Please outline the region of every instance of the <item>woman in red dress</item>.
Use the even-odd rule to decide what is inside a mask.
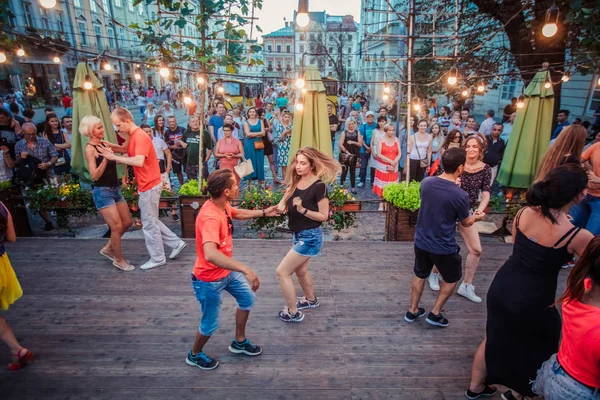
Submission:
[[[385,134],[382,139],[378,142],[378,147],[376,152],[378,161],[381,163],[376,170],[373,191],[377,196],[382,197],[384,187],[390,183],[397,182],[399,178],[398,165],[401,155],[400,144],[398,139],[395,135],[395,129],[393,125],[387,124],[382,128]],[[380,203],[379,210],[383,210],[383,203]]]
[[[232,137],[234,127],[230,124],[225,124],[223,127],[223,131],[224,137],[217,142],[216,150],[214,156],[220,160],[219,169],[228,169],[235,172],[234,167],[238,165],[240,158],[244,156],[243,146],[240,140]],[[240,177],[239,177],[234,173],[235,178],[239,182]]]

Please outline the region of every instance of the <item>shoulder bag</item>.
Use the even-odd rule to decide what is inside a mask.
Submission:
[[[242,162],[234,167],[234,171],[238,176],[241,179],[253,173],[254,173],[254,170],[251,160],[246,160],[243,156],[242,158]]]
[[[425,168],[429,167],[430,163],[430,160],[426,159],[422,159],[420,155],[419,148],[418,148],[416,135],[413,136],[414,140],[414,146],[416,146],[417,153],[419,157],[420,161],[420,166],[421,168]]]

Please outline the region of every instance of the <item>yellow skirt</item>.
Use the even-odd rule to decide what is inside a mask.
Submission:
[[[7,253],[4,253],[0,258],[0,309],[7,310],[11,304],[12,304],[22,296],[23,292],[19,282],[9,260]]]

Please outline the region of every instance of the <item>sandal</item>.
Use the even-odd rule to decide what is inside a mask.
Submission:
[[[18,370],[27,365],[34,363],[33,354],[32,352],[22,347],[17,351],[17,353],[12,355],[12,363],[8,364],[8,369],[12,371]]]
[[[123,271],[127,272],[132,271],[136,268],[132,265],[127,261],[128,262],[124,265],[119,265],[115,260],[113,263],[113,267],[114,266],[120,270]]]
[[[105,252],[102,250],[100,250],[99,253],[103,256],[114,262],[115,260],[114,261],[114,256],[110,255],[109,253]]]

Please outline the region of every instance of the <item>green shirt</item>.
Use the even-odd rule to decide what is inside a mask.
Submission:
[[[183,134],[182,141],[188,145],[187,149],[187,163],[190,165],[199,165],[200,131],[192,131],[191,129],[187,129]],[[205,129],[203,137],[203,158],[206,162],[206,157],[208,150],[212,149],[212,142],[209,131]]]

